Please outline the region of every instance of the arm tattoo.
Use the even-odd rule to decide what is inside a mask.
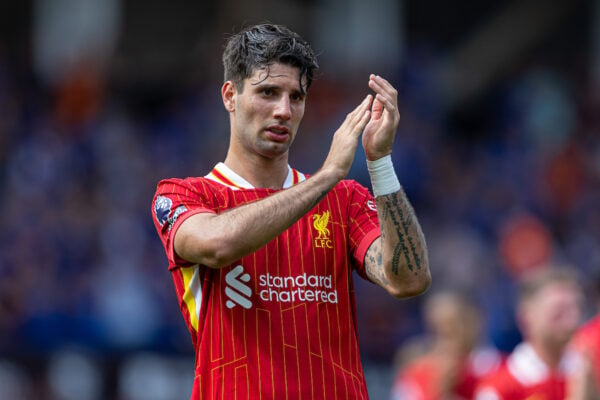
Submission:
[[[372,244],[367,251],[365,258],[366,258],[365,267],[368,276],[371,280],[380,285],[384,286],[389,284],[384,272],[381,248],[381,242],[377,240]]]
[[[392,262],[392,273],[393,271],[395,275],[398,275],[398,268],[400,256],[402,251],[404,250],[402,245],[399,244],[394,247]],[[411,271],[413,271],[412,265],[409,262],[408,267]]]
[[[398,241],[394,246],[392,257],[392,271],[395,275],[399,275],[399,268],[402,260],[408,269],[415,275],[421,270],[424,258],[424,249],[425,243],[424,238],[417,221],[412,207],[402,189],[398,192],[377,198],[380,207],[381,221],[382,224],[391,224],[393,228],[392,231],[396,233]],[[415,240],[419,242],[420,246],[415,245]]]

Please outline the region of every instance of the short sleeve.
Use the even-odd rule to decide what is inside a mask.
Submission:
[[[375,200],[367,188],[354,181],[348,181],[350,193],[349,204],[349,223],[350,249],[355,261],[355,268],[358,274],[363,278],[368,279],[364,267],[364,259],[369,246],[381,235],[380,230]]]
[[[169,264],[169,269],[180,267],[190,266],[192,263],[184,260],[175,253],[174,248],[173,239],[178,228],[186,219],[193,215],[200,213],[216,213],[211,207],[212,201],[212,197],[208,187],[200,183],[202,181],[194,182],[189,178],[184,180],[180,179],[169,179],[158,182],[157,189],[152,202],[152,215],[154,224],[165,250]]]

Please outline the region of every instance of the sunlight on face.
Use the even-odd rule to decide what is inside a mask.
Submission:
[[[300,85],[298,68],[286,64],[274,63],[267,67],[255,70],[252,76],[245,80],[243,90],[235,92],[235,109],[232,120],[233,147],[236,149],[263,157],[271,158],[286,156],[289,148],[295,137],[301,120],[304,114],[305,102],[305,95]]]

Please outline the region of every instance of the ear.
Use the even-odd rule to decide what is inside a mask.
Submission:
[[[221,90],[222,98],[225,108],[229,112],[235,112],[235,95],[236,91],[234,83],[231,81],[226,81],[223,85]]]

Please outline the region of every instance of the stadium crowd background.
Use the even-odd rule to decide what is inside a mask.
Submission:
[[[503,351],[510,351],[520,338],[513,314],[515,286],[524,272],[553,262],[573,266],[585,285],[599,273],[600,260],[600,1],[519,0],[491,2],[301,0],[238,2],[150,1],[88,0],[2,2],[0,9],[0,334],[0,399],[186,399],[191,389],[193,350],[177,305],[164,254],[151,221],[150,203],[158,179],[203,174],[225,156],[229,125],[220,98],[221,72],[220,55],[225,35],[245,25],[266,20],[286,24],[312,42],[320,57],[321,71],[309,93],[307,112],[291,155],[293,165],[306,173],[315,172],[324,158],[333,132],[367,88],[368,72],[386,76],[400,89],[401,121],[393,155],[398,175],[417,211],[427,237],[435,289],[445,287],[461,288],[478,300],[486,314],[485,339]],[[386,398],[391,383],[393,354],[407,339],[423,333],[421,298],[398,302],[368,283],[357,280],[359,331],[368,383],[374,399]],[[360,149],[350,177],[369,185]],[[593,313],[591,301],[585,315]]]

